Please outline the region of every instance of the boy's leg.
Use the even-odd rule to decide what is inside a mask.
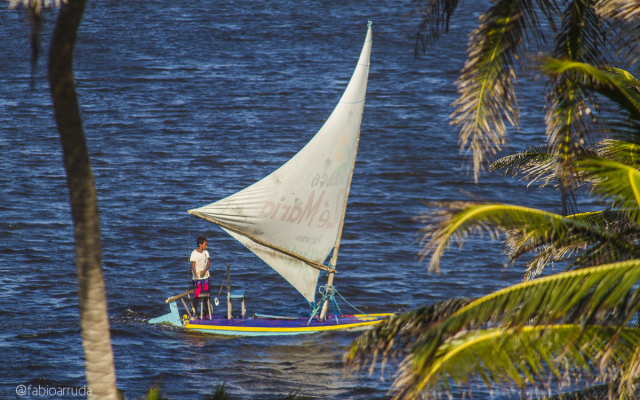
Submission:
[[[199,295],[201,291],[201,288],[200,281],[195,281],[194,279],[193,283],[194,287],[194,315],[197,315],[197,312],[199,300]]]
[[[202,281],[203,285],[203,292],[208,293],[209,293],[209,279],[206,279]],[[210,316],[211,312],[211,300],[208,296],[206,300],[207,306],[205,310]],[[206,306],[205,305],[203,300],[203,304],[200,306],[202,307]]]

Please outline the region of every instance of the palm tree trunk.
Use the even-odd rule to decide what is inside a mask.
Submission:
[[[74,229],[82,343],[84,351],[87,384],[92,393],[91,399],[117,399],[114,363],[110,336],[104,280],[101,262],[101,241],[96,192],[76,95],[72,66],[75,38],[87,0],[69,0],[67,4],[63,3],[55,27],[49,55],[49,76],[56,121],[61,140],[69,190]]]

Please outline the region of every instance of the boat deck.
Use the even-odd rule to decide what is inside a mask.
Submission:
[[[337,321],[335,315],[329,314],[326,320],[321,322],[315,317],[309,323],[309,317],[279,317],[273,316],[235,317],[230,320],[223,316],[214,315],[211,319],[204,319],[186,320],[184,326],[187,329],[222,335],[258,336],[285,335],[294,335],[314,333],[335,330],[355,329],[376,324],[392,314],[386,313],[384,314],[363,314],[338,316]]]

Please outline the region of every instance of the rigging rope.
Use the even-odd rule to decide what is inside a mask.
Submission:
[[[372,318],[370,315],[358,309],[350,303],[339,293],[335,287],[334,288],[335,292],[350,306],[354,309],[362,314],[366,315],[368,317]]]
[[[337,316],[338,314],[342,317],[343,315],[339,307],[335,297],[334,293],[336,293],[350,306],[354,309],[362,314],[366,315],[367,317],[372,318],[370,315],[358,309],[346,300],[339,292],[335,286],[330,288],[330,290],[327,290],[327,286],[323,285],[318,288],[318,292],[324,295],[318,304],[312,312],[310,317],[307,323],[308,326],[314,317],[322,307],[322,306],[327,299],[330,300],[334,312],[334,316],[336,320],[336,323],[339,323]]]

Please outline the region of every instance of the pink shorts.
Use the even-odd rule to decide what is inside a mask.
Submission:
[[[194,298],[197,299],[199,298],[199,295],[203,290],[207,292],[209,291],[208,279],[203,279],[205,280],[195,280],[193,281],[194,293]]]

